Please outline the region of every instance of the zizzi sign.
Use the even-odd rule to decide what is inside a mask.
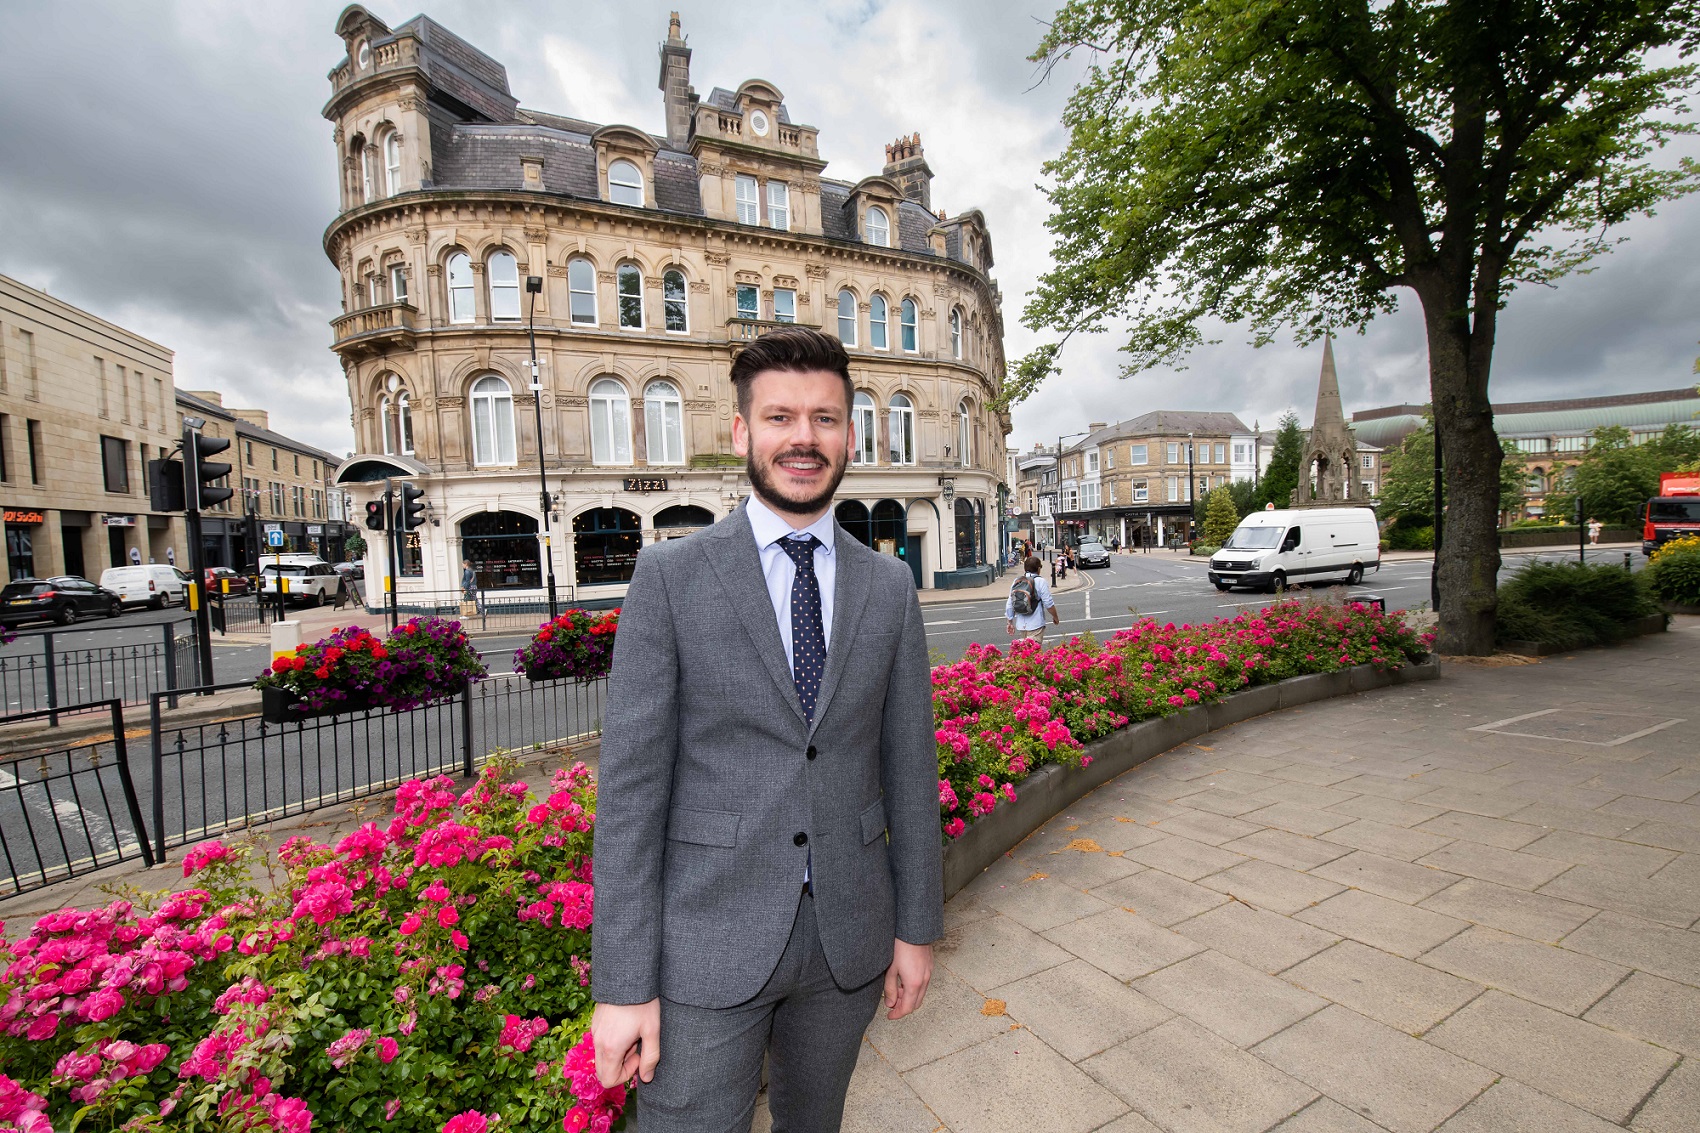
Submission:
[[[639,477],[624,477],[624,490],[630,492],[651,492],[668,490],[668,482],[667,478]]]
[[[45,516],[41,511],[26,509],[5,509],[3,513],[3,519],[6,524],[37,525],[45,522]]]

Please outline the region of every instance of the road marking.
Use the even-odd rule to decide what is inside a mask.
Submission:
[[[929,627],[961,624],[959,620],[943,620],[937,621],[926,622],[923,624]]]

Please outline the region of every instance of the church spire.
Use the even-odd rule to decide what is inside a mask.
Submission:
[[[1325,422],[1330,425],[1339,422],[1343,427],[1345,422],[1332,344],[1332,335],[1326,333],[1313,425],[1313,429],[1321,427]]]

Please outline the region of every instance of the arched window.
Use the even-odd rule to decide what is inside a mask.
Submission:
[[[385,183],[386,195],[393,196],[401,191],[401,150],[399,134],[392,129],[383,138],[383,150],[385,170]]]
[[[571,322],[576,325],[594,325],[598,322],[597,311],[595,270],[589,261],[581,258],[571,260],[568,265],[569,304]]]
[[[376,197],[376,180],[374,166],[374,156],[373,147],[362,143],[359,150],[361,172],[362,202],[372,202]]]
[[[589,393],[591,421],[593,462],[597,464],[628,464],[632,462],[629,400],[625,387],[615,380],[604,378],[592,383]]]
[[[962,315],[959,308],[953,308],[950,313],[949,318],[951,349],[952,357],[956,359],[962,359],[963,337]]]
[[[876,407],[872,397],[859,389],[853,396],[852,416],[855,439],[855,446],[851,462],[858,465],[873,465],[877,462]]]
[[[876,293],[871,297],[870,308],[870,347],[882,350],[888,349],[888,303],[882,295]]]
[[[609,193],[609,202],[636,207],[642,207],[646,201],[642,175],[638,167],[629,161],[618,160],[610,164],[608,171]]]
[[[682,425],[682,402],[678,388],[671,382],[663,380],[651,381],[644,391],[644,402],[648,464],[684,464],[684,451]]]
[[[587,585],[630,582],[641,545],[641,521],[636,514],[621,508],[600,508],[576,516],[573,521],[575,568],[575,577],[578,584]]]
[[[868,508],[860,501],[852,499],[839,502],[834,509],[835,519],[847,532],[865,545],[871,546],[873,538],[871,520]]]
[[[686,279],[683,273],[675,269],[667,271],[663,277],[663,295],[665,330],[674,333],[688,333],[688,308]]]
[[[973,462],[972,441],[972,418],[968,401],[965,399],[959,402],[958,411],[958,444],[961,467],[972,467]]]
[[[450,323],[471,323],[475,321],[475,309],[474,288],[470,257],[465,252],[458,252],[450,256],[447,266]]]
[[[397,445],[391,399],[386,395],[379,398],[378,409],[382,452],[386,455],[394,455],[397,450]]]
[[[512,395],[508,382],[494,375],[486,375],[473,384],[471,396],[474,464],[479,465],[493,465],[517,463]]]
[[[411,455],[415,451],[409,394],[404,389],[397,398],[397,421],[401,453]]]
[[[630,263],[619,264],[616,272],[618,319],[620,327],[630,329],[643,329],[642,271],[635,265]]]
[[[867,210],[865,222],[867,241],[870,245],[885,247],[890,246],[888,216],[882,208],[875,206]]]
[[[901,302],[900,311],[901,343],[903,352],[918,352],[917,305],[913,299],[906,298]]]
[[[838,337],[845,346],[856,346],[857,302],[854,294],[847,289],[839,291],[837,301],[837,319]]]
[[[516,258],[511,252],[499,251],[490,255],[487,265],[490,293],[490,312],[492,321],[519,321],[521,317],[519,276]]]
[[[890,463],[894,465],[907,465],[915,462],[915,410],[909,398],[903,394],[896,394],[890,399],[889,412]]]
[[[475,513],[460,524],[462,555],[471,562],[476,586],[479,590],[526,589],[540,587],[543,575],[537,519],[523,514],[507,511]]]

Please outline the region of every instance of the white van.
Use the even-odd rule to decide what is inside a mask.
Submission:
[[[173,604],[186,605],[189,576],[172,566],[164,564],[149,564],[145,565],[108,568],[101,573],[99,586],[117,593],[123,605],[148,605],[158,609]]]
[[[1254,512],[1244,518],[1231,537],[1209,562],[1209,580],[1222,592],[1239,585],[1278,592],[1299,581],[1343,581],[1349,585],[1360,583],[1366,570],[1379,570],[1379,530],[1374,512],[1368,508],[1307,508]]]

